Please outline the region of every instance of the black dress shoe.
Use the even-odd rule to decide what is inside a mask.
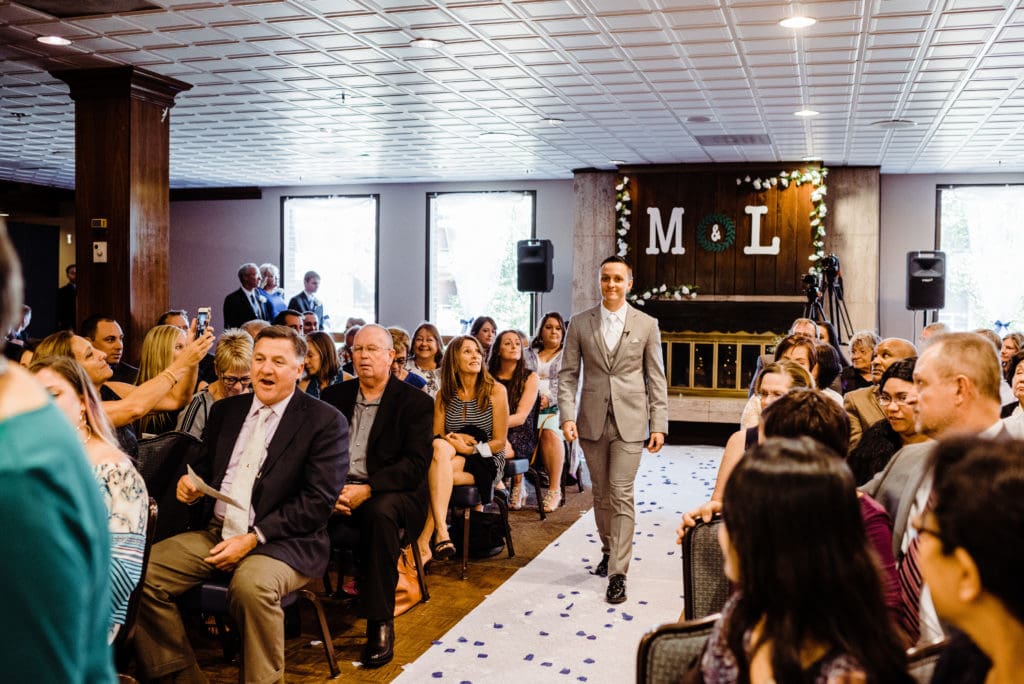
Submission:
[[[626,576],[621,574],[614,574],[609,578],[609,582],[606,594],[606,599],[608,603],[614,604],[618,604],[626,601],[627,597],[626,592]]]
[[[394,651],[394,623],[392,619],[383,621],[367,621],[367,643],[362,653],[361,662],[364,668],[375,668],[385,665],[393,659]]]
[[[601,577],[607,577],[608,573],[609,554],[603,554],[602,559],[592,572],[593,575]]]

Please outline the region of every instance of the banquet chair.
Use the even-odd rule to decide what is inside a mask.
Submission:
[[[155,437],[139,440],[138,447],[137,468],[145,483],[149,494],[155,499],[160,510],[154,541],[159,541],[189,529],[193,509],[177,500],[175,493],[178,480],[186,471],[186,464],[192,463],[198,455],[202,442],[191,434],[178,431],[171,431]]]
[[[684,600],[684,616],[688,621],[721,611],[730,593],[730,585],[723,568],[724,558],[718,540],[718,525],[722,524],[722,517],[717,515],[708,523],[698,520],[697,524],[687,532],[682,544],[682,565]]]
[[[720,618],[719,614],[713,614],[700,619],[677,623],[664,624],[646,633],[642,638],[638,647],[636,679],[637,684],[673,684],[679,681],[681,674],[696,664],[715,623]]]
[[[933,672],[938,661],[948,644],[948,640],[944,639],[926,645],[908,649],[907,653],[908,671],[914,681],[920,684],[928,684],[932,679]]]

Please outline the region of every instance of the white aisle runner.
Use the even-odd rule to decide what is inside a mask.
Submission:
[[[608,580],[589,575],[589,571],[602,557],[592,513],[587,513],[529,564],[516,573],[421,656],[406,667],[396,682],[574,682],[629,682],[635,678],[635,652],[642,634],[658,624],[677,620],[682,609],[681,558],[674,534],[682,512],[707,499],[712,491],[722,448],[667,446],[658,454],[644,453],[636,483],[636,535],[627,584],[628,601],[615,607],[603,600]],[[472,582],[473,564],[467,582]]]

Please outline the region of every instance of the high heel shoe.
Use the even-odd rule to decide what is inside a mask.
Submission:
[[[546,493],[543,500],[543,506],[545,513],[551,513],[556,511],[560,506],[562,498],[560,490],[558,489],[550,488]]]
[[[511,496],[509,506],[510,509],[515,511],[522,510],[523,508],[526,497],[525,489],[521,483],[514,483],[511,492]]]

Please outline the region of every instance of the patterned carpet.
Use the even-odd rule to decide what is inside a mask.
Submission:
[[[637,520],[633,555],[628,580],[628,601],[615,607],[604,602],[605,580],[588,574],[601,557],[600,544],[591,512],[586,513],[543,552],[508,580],[403,671],[396,682],[469,682],[508,681],[514,677],[533,682],[622,682],[634,679],[636,646],[644,633],[659,623],[676,621],[683,607],[679,547],[673,542],[681,512],[705,500],[712,491],[722,448],[698,446],[667,446],[660,454],[644,454],[636,484]]]

